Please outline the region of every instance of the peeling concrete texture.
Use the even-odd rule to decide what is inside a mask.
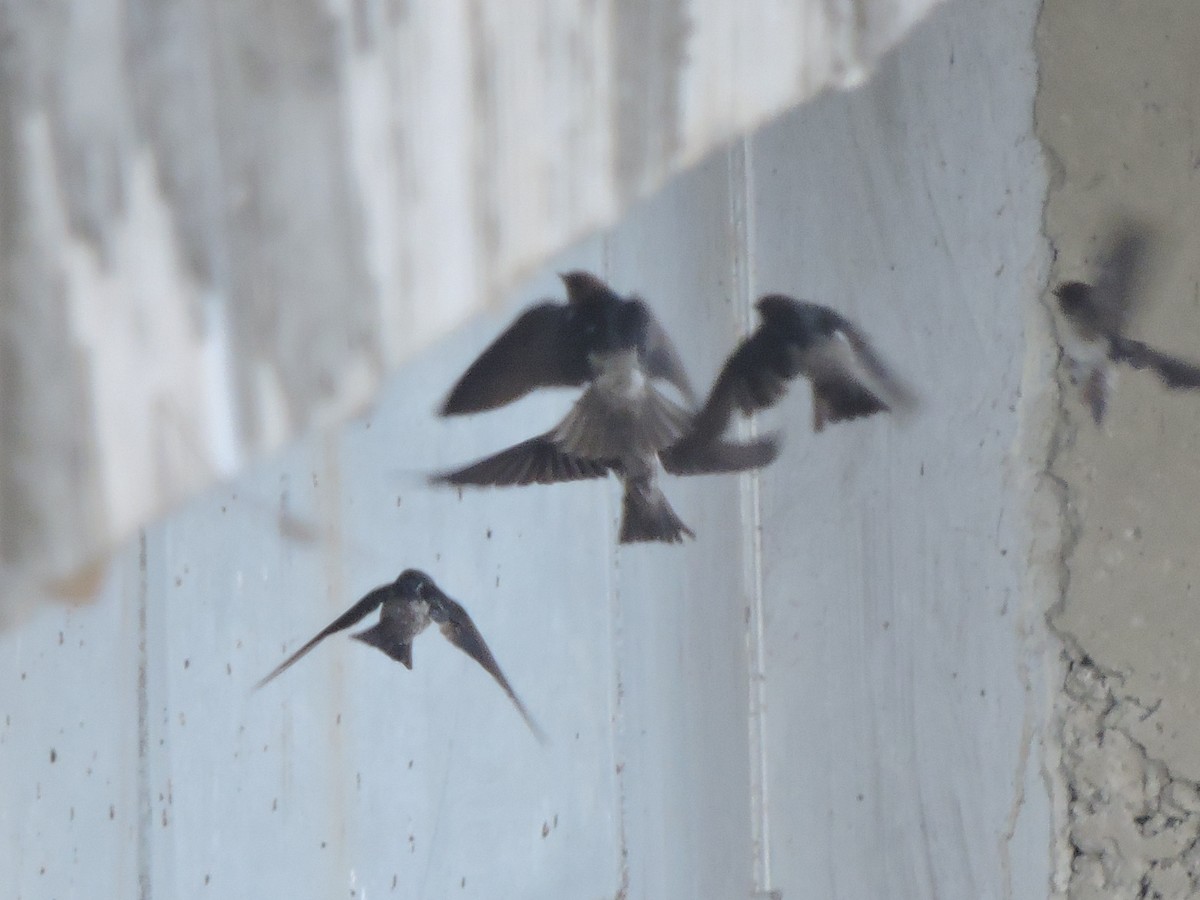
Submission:
[[[0,535],[0,622],[48,579],[78,575],[155,515],[306,431],[363,412],[387,371],[492,302],[549,254],[614,219],[624,207],[724,141],[826,87],[854,84],[937,0],[783,0],[750,6],[730,0],[569,0],[542,4],[376,0],[287,0],[234,4],[210,0],[50,0],[0,5]]]
[[[1186,897],[1196,875],[1194,785],[1200,775],[1200,499],[1196,449],[1200,444],[1200,407],[1194,394],[1167,391],[1149,373],[1121,371],[1103,429],[1094,427],[1061,367],[1063,401],[1049,471],[1061,486],[1064,567],[1061,599],[1050,620],[1072,650],[1072,671],[1063,700],[1063,775],[1071,787],[1070,818],[1061,825],[1076,849],[1070,897]],[[1038,133],[1049,154],[1053,177],[1045,214],[1045,231],[1057,254],[1052,281],[1089,275],[1088,263],[1109,216],[1123,209],[1162,227],[1166,238],[1143,305],[1131,325],[1131,335],[1184,357],[1200,357],[1200,95],[1200,19],[1191,0],[1147,0],[1143,2],[1046,0],[1038,28],[1039,90],[1036,109]]]
[[[1073,653],[1065,686],[1066,709],[1062,735],[1063,765],[1069,798],[1071,869],[1070,897],[1074,900],[1108,900],[1128,897],[1149,900],[1180,900],[1200,894],[1200,784],[1174,775],[1163,761],[1147,754],[1147,748],[1134,737],[1140,725],[1158,713],[1157,707],[1145,707],[1138,698],[1127,693],[1121,675],[1101,672],[1090,658]]]

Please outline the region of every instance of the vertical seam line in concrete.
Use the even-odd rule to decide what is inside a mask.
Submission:
[[[1063,451],[1071,439],[1061,361],[1061,343],[1057,330],[1057,322],[1049,301],[1044,296],[1039,300],[1053,344],[1059,349],[1052,390],[1052,421],[1040,473],[1052,496],[1058,530],[1058,542],[1054,553],[1053,596],[1042,616],[1050,639],[1058,641],[1058,658],[1062,663],[1057,684],[1047,672],[1047,686],[1058,694],[1051,702],[1041,769],[1051,806],[1050,888],[1053,896],[1064,897],[1070,894],[1076,848],[1072,840],[1070,781],[1065,755],[1066,699],[1065,686],[1069,671],[1073,639],[1055,626],[1055,617],[1067,605],[1072,573],[1070,561],[1080,540],[1082,525],[1075,509],[1071,485],[1059,470]],[[1057,269],[1057,241],[1049,226],[1049,210],[1053,197],[1065,180],[1065,163],[1044,136],[1042,107],[1044,86],[1041,62],[1041,28],[1047,5],[1043,0],[1039,7],[1033,30],[1033,53],[1036,74],[1032,129],[1041,149],[1041,157],[1048,169],[1046,193],[1041,212],[1041,233],[1049,252],[1046,287],[1053,282]],[[1050,647],[1046,654],[1048,661],[1055,649]]]
[[[617,793],[618,885],[614,900],[625,900],[629,892],[630,879],[628,857],[623,749],[624,744],[623,681],[621,668],[623,629],[620,586],[620,548],[613,529],[614,515],[611,491],[605,491],[606,508],[604,545],[610,549],[610,564],[608,572],[608,593],[611,622],[611,642],[613,677],[612,755]],[[611,278],[611,238],[606,234],[601,241],[601,271],[605,279]]]
[[[748,675],[748,742],[750,773],[750,799],[753,887],[758,894],[769,891],[771,882],[768,774],[766,731],[765,635],[763,617],[761,480],[758,470],[751,470],[741,478],[743,583],[749,609],[746,635]],[[752,329],[752,269],[749,258],[754,235],[754,225],[750,207],[753,185],[753,168],[748,137],[743,137],[730,148],[729,180],[731,221],[734,244],[732,282],[735,304],[743,332]],[[758,435],[757,418],[751,415],[745,429],[751,438]]]
[[[1016,622],[1019,642],[1017,672],[1025,695],[1018,756],[1013,778],[1013,796],[998,845],[1005,898],[1015,897],[1012,849],[1027,801],[1026,785],[1036,764],[1054,820],[1062,779],[1055,777],[1047,761],[1050,755],[1061,750],[1061,742],[1054,734],[1055,703],[1048,697],[1039,713],[1036,687],[1051,691],[1055,673],[1062,668],[1050,656],[1062,661],[1061,649],[1045,644],[1038,650],[1042,633],[1036,619],[1049,631],[1042,574],[1044,554],[1052,554],[1055,561],[1054,602],[1058,602],[1063,585],[1059,570],[1064,546],[1065,484],[1059,484],[1052,471],[1065,410],[1056,377],[1051,373],[1052,384],[1048,388],[1039,346],[1047,337],[1054,348],[1058,346],[1053,314],[1044,298],[1056,254],[1048,236],[1047,209],[1061,164],[1040,137],[1038,102],[1043,83],[1038,50],[1038,29],[1045,3],[1041,4],[1030,30],[1030,52],[1035,68],[1034,94],[1029,130],[1041,149],[1041,159],[1048,173],[1039,218],[1039,235],[1043,240],[1047,255],[1043,276],[1035,280],[1038,296],[1023,306],[1024,328],[1024,358],[1017,412],[1016,456],[1028,469],[1026,519],[1029,535],[1028,563],[1022,584]],[[1058,897],[1056,869],[1070,868],[1070,860],[1056,862],[1055,837],[1047,848],[1050,873],[1047,888]],[[1041,532],[1043,484],[1049,479],[1054,530]],[[1043,749],[1035,763],[1039,739]]]
[[[342,608],[346,596],[344,563],[343,476],[339,437],[327,429],[321,436],[319,449],[320,491],[317,498],[318,508],[322,521],[322,561],[326,584],[327,604],[336,609]],[[342,889],[341,877],[353,868],[347,844],[348,813],[343,774],[354,769],[346,763],[345,743],[349,736],[340,726],[340,709],[347,694],[347,653],[332,661],[330,696],[332,704],[328,726],[331,738],[328,745],[331,765],[326,788],[329,792],[329,809],[336,812],[330,819],[331,830],[325,839],[333,848],[336,864],[330,868],[332,885],[337,891]],[[450,765],[452,745],[446,751],[446,766]]]
[[[137,606],[138,636],[137,707],[138,760],[137,773],[138,808],[137,817],[137,863],[139,900],[152,900],[152,892],[150,855],[152,820],[149,749],[148,697],[147,601],[148,597],[148,557],[146,532],[144,528],[139,530]]]

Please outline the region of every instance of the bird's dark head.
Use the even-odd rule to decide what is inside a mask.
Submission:
[[[796,315],[797,311],[801,304],[792,298],[779,294],[769,294],[758,299],[755,306],[763,319],[769,321],[783,321]]]
[[[396,580],[394,585],[400,595],[404,600],[411,601],[421,600],[432,603],[441,593],[430,576],[420,570],[412,569],[406,569]]]
[[[628,299],[618,299],[613,303],[600,306],[581,308],[578,313],[581,331],[589,353],[605,354],[631,350],[645,352],[652,317],[646,304],[637,297]]]
[[[789,340],[806,343],[817,337],[829,334],[838,324],[837,314],[825,307],[778,294],[765,295],[757,301],[756,306],[766,325]]]
[[[570,271],[559,275],[566,287],[576,334],[580,335],[589,352],[610,352],[634,348],[641,349],[645,342],[652,316],[643,301],[635,297],[623,298],[608,285],[593,274],[582,271]]]
[[[648,306],[640,299],[635,297],[624,301],[614,309],[609,321],[609,330],[606,336],[609,348],[618,350],[635,349],[644,352],[652,318]]]
[[[1058,285],[1053,291],[1059,302],[1060,307],[1065,314],[1072,315],[1084,311],[1090,303],[1091,287],[1086,283],[1075,281],[1070,281]]]
[[[568,301],[573,304],[603,303],[618,300],[619,296],[615,293],[609,285],[597,276],[589,272],[581,270],[574,270],[558,274],[566,289]]]

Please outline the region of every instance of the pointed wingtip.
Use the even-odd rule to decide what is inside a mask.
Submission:
[[[782,430],[776,430],[760,436],[749,446],[756,449],[759,456],[755,461],[757,464],[751,467],[749,471],[764,468],[776,462],[784,446],[784,436]]]
[[[478,411],[470,408],[469,404],[464,399],[461,382],[454,387],[436,409],[436,415],[443,418],[456,416]]]
[[[514,693],[510,693],[510,698],[530,731],[541,746],[545,747],[549,746],[552,742],[547,734],[529,712],[519,698]]]
[[[280,674],[284,667],[280,666],[262,678],[251,687],[250,693],[256,692],[262,688]]]
[[[1102,366],[1097,366],[1088,376],[1082,386],[1082,396],[1090,411],[1092,419],[1097,427],[1102,427],[1107,405],[1108,386],[1108,371]]]
[[[906,424],[910,421],[921,411],[922,401],[918,394],[906,384],[899,382],[891,384],[894,394],[889,400],[890,409],[893,414],[901,423]]]

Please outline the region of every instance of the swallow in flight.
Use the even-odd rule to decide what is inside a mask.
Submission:
[[[907,412],[915,408],[916,398],[907,386],[894,374],[853,324],[828,307],[775,294],[761,297],[756,304],[761,320],[758,328],[745,338],[727,359],[687,435],[668,454],[693,453],[696,447],[708,446],[722,434],[736,413],[748,414],[776,405],[786,393],[790,380],[804,376],[811,383],[813,398],[813,429],[819,432],[830,424],[888,411]]]
[[[1162,352],[1124,335],[1132,313],[1144,292],[1153,240],[1150,228],[1124,218],[1113,225],[1100,252],[1094,284],[1071,280],[1058,285],[1053,291],[1067,326],[1063,332],[1063,348],[1071,363],[1071,379],[1078,385],[1097,425],[1101,424],[1114,378],[1112,364],[1125,363],[1136,369],[1151,369],[1169,389],[1200,388],[1200,366]]]
[[[722,440],[698,441],[676,452],[665,453],[691,430],[695,397],[677,353],[665,331],[641,298],[623,298],[597,277],[583,271],[561,275],[568,293],[567,304],[543,303],[529,309],[480,356],[454,388],[442,409],[443,415],[477,411],[502,405],[538,387],[557,385],[583,386],[585,390],[562,421],[549,431],[458,470],[433,476],[434,483],[484,486],[542,484],[617,475],[624,485],[621,543],[648,541],[678,542],[693,533],[674,512],[658,485],[660,469],[683,476],[738,471],[767,464],[779,453],[774,437],[743,445]],[[668,385],[679,391],[680,402],[663,392]]]
[[[444,593],[426,573],[408,568],[395,581],[372,590],[255,685],[255,689],[261,688],[294,664],[328,636],[353,626],[381,607],[379,623],[351,636],[376,648],[412,670],[412,641],[432,623],[437,623],[443,635],[453,644],[472,658],[494,678],[505,691],[539,742],[545,743],[546,738],[510,685],[470,616],[462,606]]]

